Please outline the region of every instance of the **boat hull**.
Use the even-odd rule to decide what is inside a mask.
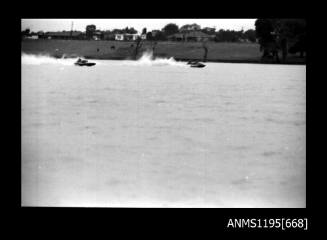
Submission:
[[[206,66],[203,64],[194,64],[196,65],[191,65],[191,67],[196,68],[202,68]]]
[[[75,63],[76,66],[93,66],[97,63]]]

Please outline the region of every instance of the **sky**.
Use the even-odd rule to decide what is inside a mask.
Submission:
[[[102,30],[112,30],[116,28],[121,29],[127,27],[133,27],[140,33],[145,26],[148,32],[155,29],[161,30],[166,24],[171,23],[175,23],[180,27],[186,24],[190,24],[194,23],[198,24],[202,27],[216,27],[216,30],[223,29],[235,30],[239,30],[243,29],[244,31],[255,28],[254,23],[256,19],[200,19],[195,19],[21,19],[21,30],[28,28],[33,32],[42,31],[64,31],[62,30],[70,31],[73,21],[73,30],[81,31],[85,31],[86,26],[92,24],[96,25],[96,28]]]

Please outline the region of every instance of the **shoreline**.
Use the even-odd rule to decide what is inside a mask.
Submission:
[[[21,43],[21,53],[39,55],[46,55],[57,58],[71,58],[82,57],[87,59],[102,60],[134,60],[133,56],[135,49],[134,42],[122,41],[94,41],[72,40],[23,40]],[[235,63],[262,64],[298,65],[306,65],[306,57],[302,58],[296,55],[289,55],[284,63],[282,60],[278,62],[268,59],[261,61],[261,54],[259,45],[254,43],[241,43],[211,42],[207,45],[209,49],[206,62]],[[157,42],[154,48],[153,42],[149,41],[145,41],[139,52],[137,58],[141,57],[144,52],[153,51],[154,58],[173,58],[177,61],[187,62],[188,61],[199,61],[203,62],[203,49],[200,42],[177,42],[167,41]]]
[[[259,60],[243,59],[239,60],[233,59],[210,59],[204,62],[202,59],[194,58],[177,58],[173,57],[175,61],[180,62],[196,61],[204,63],[229,63],[250,64],[264,64],[285,65],[306,65],[306,62],[278,62],[264,62]],[[88,60],[113,60],[122,61],[126,60],[131,61],[135,61],[139,60],[139,58],[135,60],[135,59],[123,57],[109,57],[111,58],[105,57],[107,58],[92,56],[79,56]],[[71,58],[70,59],[79,57],[78,55],[74,56],[68,56],[64,54],[62,55],[54,55],[47,53],[41,52],[43,53],[27,53],[22,51],[21,53],[24,54],[31,54],[49,56],[58,59],[63,59],[61,58],[67,59]],[[155,59],[162,57],[158,56],[153,58]]]
[[[266,64],[285,65],[306,65],[306,62],[294,62],[296,61],[290,62],[270,62],[268,61],[264,62],[259,60],[243,59],[238,60],[234,59],[210,59],[204,62],[202,59],[194,58],[177,58],[173,57],[176,61],[181,62],[196,61],[204,63],[206,62],[217,63],[235,63],[254,64]],[[125,60],[136,61],[138,60],[120,57],[104,58],[99,58],[92,56],[84,56],[85,59],[92,60]],[[57,58],[61,58],[64,56],[53,56],[53,57]],[[153,58],[156,59],[156,57]]]

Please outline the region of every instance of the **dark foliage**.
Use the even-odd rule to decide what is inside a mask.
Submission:
[[[87,39],[91,39],[93,36],[96,30],[96,26],[94,25],[87,25],[86,28],[86,35]]]
[[[278,59],[278,50],[282,50],[283,56],[284,61],[288,52],[294,54],[300,51],[300,56],[303,57],[306,50],[306,23],[305,19],[257,19],[255,23],[256,33],[256,37],[259,39],[260,49],[264,51],[263,56],[269,56],[270,52],[274,51]]]
[[[166,25],[162,30],[163,34],[166,36],[168,36],[179,32],[179,28],[178,25],[177,25],[173,23],[170,23]]]

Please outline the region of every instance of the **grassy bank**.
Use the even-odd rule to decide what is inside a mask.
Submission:
[[[80,56],[90,59],[132,59],[135,49],[135,42],[107,41],[57,40],[40,40],[22,40],[22,52],[30,54],[45,54],[56,57],[63,57],[61,56],[74,57]],[[208,42],[208,50],[207,61],[218,62],[237,62],[260,63],[261,53],[259,50],[259,45],[255,43],[224,43]],[[166,41],[162,42],[158,42],[155,47],[154,56],[161,57],[173,57],[177,60],[202,60],[204,53],[201,43],[195,42],[173,42]],[[305,62],[305,59],[302,59],[296,56],[289,56],[286,62],[288,64],[300,64]],[[145,41],[140,50],[140,56],[144,51],[153,49],[153,42]]]

